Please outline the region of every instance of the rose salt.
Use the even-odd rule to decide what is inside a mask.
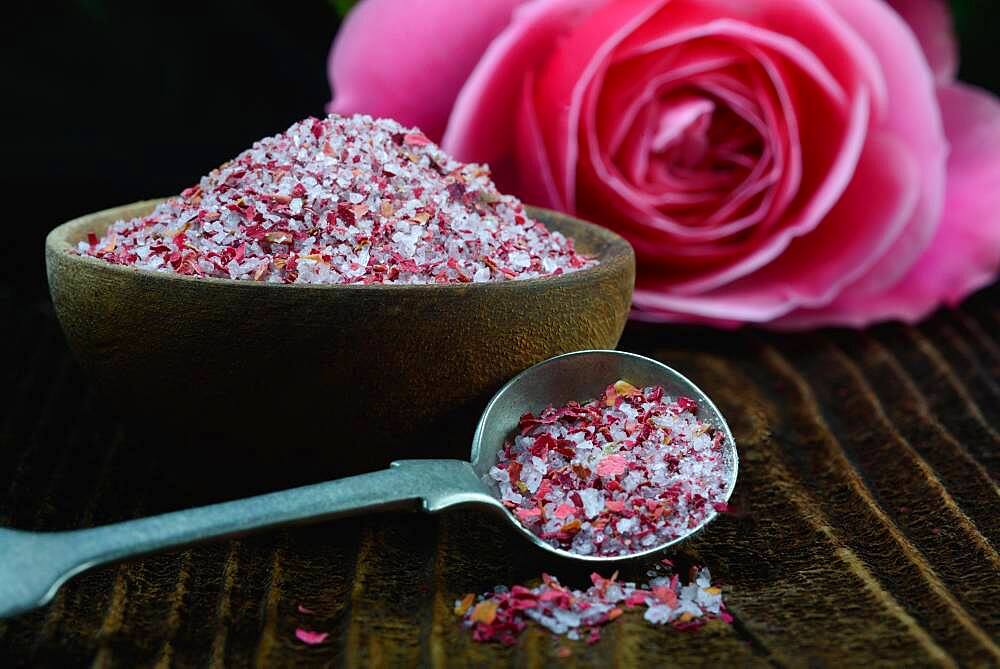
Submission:
[[[113,223],[101,239],[94,233],[78,245],[78,253],[116,264],[185,275],[283,283],[354,284],[410,284],[488,282],[555,276],[595,264],[594,260],[576,253],[571,240],[531,219],[518,199],[498,192],[485,165],[459,163],[442,151],[417,129],[403,127],[394,121],[361,115],[346,117],[332,115],[324,119],[309,118],[291,126],[286,132],[260,141],[183,192],[157,206],[150,215]]]
[[[652,624],[670,624],[679,629],[690,629],[699,627],[709,620],[718,619],[728,623],[733,620],[724,605],[721,588],[713,586],[708,568],[692,567],[689,583],[683,585],[677,575],[659,565],[649,572],[650,581],[642,586],[632,582],[619,582],[616,574],[607,579],[594,572],[591,576],[592,585],[585,591],[568,589],[552,576],[543,573],[541,584],[533,588],[517,585],[510,588],[498,586],[491,592],[476,598],[471,594],[455,602],[455,614],[462,616],[463,625],[471,630],[475,641],[495,641],[512,646],[530,619],[555,634],[594,643],[599,640],[601,627],[618,618],[625,610],[644,606],[644,618]]]
[[[497,484],[501,500],[529,530],[554,547],[582,555],[617,557],[644,551],[678,538],[724,509],[728,483],[722,432],[698,419],[696,402],[686,397],[668,398],[661,387],[636,388],[622,380],[608,387],[603,397],[582,404],[573,402],[559,408],[549,407],[536,416],[530,413],[521,417],[517,431],[498,453],[497,463],[488,474]]]

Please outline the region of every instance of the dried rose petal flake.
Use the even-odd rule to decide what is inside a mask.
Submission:
[[[475,597],[474,593],[468,593],[460,600],[456,600],[454,608],[455,615],[464,615],[469,609],[475,601]]]
[[[322,643],[328,638],[329,634],[328,632],[323,632],[313,631],[302,628],[297,628],[295,631],[296,638],[309,645],[316,645]]]

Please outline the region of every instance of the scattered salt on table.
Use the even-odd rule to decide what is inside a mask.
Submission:
[[[530,620],[554,633],[575,640],[583,638],[590,644],[600,640],[600,628],[622,615],[625,610],[645,606],[644,619],[653,624],[669,624],[678,629],[694,629],[715,618],[727,623],[733,621],[724,604],[721,588],[713,586],[708,568],[692,567],[690,582],[684,585],[667,567],[672,563],[665,559],[652,571],[654,575],[648,583],[641,585],[631,582],[618,582],[616,574],[607,579],[594,572],[591,576],[592,585],[585,591],[569,589],[552,576],[543,573],[541,584],[533,588],[517,585],[510,588],[499,586],[492,592],[480,596],[477,601],[471,594],[455,602],[455,613],[462,617],[463,625],[471,631],[475,641],[494,641],[507,645],[513,645]]]

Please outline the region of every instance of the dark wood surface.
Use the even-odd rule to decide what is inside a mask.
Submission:
[[[679,552],[678,561],[706,564],[721,581],[735,621],[685,633],[649,625],[634,611],[608,626],[599,644],[569,643],[573,655],[561,660],[550,634],[532,626],[512,649],[474,643],[452,615],[453,600],[465,593],[532,579],[544,568],[579,587],[587,574],[548,561],[510,532],[474,512],[369,516],[217,543],[94,570],[70,581],[48,608],[0,623],[0,666],[522,666],[1000,666],[1000,494],[1000,289],[995,287],[917,327],[887,324],[865,332],[835,331],[792,335],[630,325],[621,347],[660,358],[688,375],[714,397],[732,425],[741,453],[741,471],[732,512]],[[2,328],[8,338],[0,378],[8,392],[0,424],[0,525],[48,531],[100,524],[261,489],[249,455],[211,462],[211,448],[186,433],[185,414],[205,407],[164,406],[163,419],[145,432],[117,423],[72,362],[49,308],[6,300]],[[298,625],[331,633],[326,643],[308,648],[293,637]],[[326,474],[297,459],[288,468],[315,480]],[[330,448],[354,447],[340,438]],[[298,613],[300,603],[316,613]]]

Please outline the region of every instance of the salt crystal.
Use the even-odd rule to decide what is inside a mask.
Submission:
[[[593,518],[599,514],[605,507],[604,498],[601,491],[592,488],[589,488],[578,491],[582,500],[585,514],[587,518]]]
[[[622,518],[615,523],[615,526],[618,532],[623,535],[628,535],[638,527],[638,519],[634,518]]]
[[[674,610],[663,604],[658,604],[648,607],[644,614],[644,619],[654,624],[662,624],[670,621],[673,614]]]

